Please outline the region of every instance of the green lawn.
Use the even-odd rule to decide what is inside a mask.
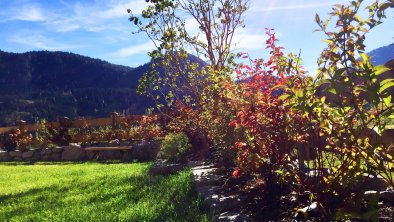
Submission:
[[[139,221],[209,221],[208,216],[202,212],[201,204],[191,186],[191,172],[187,170],[172,176],[150,176],[148,171],[151,164],[147,163],[121,164],[79,163],[37,163],[33,165],[13,164],[0,164],[0,221]]]

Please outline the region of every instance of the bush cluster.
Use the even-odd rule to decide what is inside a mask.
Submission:
[[[183,133],[170,133],[165,136],[163,141],[162,142],[160,151],[161,157],[167,159],[172,162],[181,162],[185,160],[186,156],[186,155],[189,151],[191,147],[191,145],[188,137]]]
[[[93,144],[99,142],[109,142],[113,140],[151,139],[160,138],[165,135],[165,130],[160,122],[155,117],[145,116],[139,120],[125,118],[113,125],[108,126],[90,127],[87,124],[79,128],[75,128],[71,127],[71,122],[67,119],[61,120],[59,125],[55,125],[47,122],[46,120],[42,120],[37,123],[39,129],[34,132],[33,135],[25,131],[18,129],[4,134],[0,136],[0,148],[10,151],[17,149],[22,150],[32,147],[42,147],[52,145],[64,146],[73,143]]]
[[[319,27],[318,31],[324,33],[327,45],[318,61],[318,72],[315,77],[308,76],[302,67],[300,55],[291,54],[285,55],[282,47],[278,46],[274,30],[267,29],[268,38],[266,44],[270,54],[268,59],[252,59],[245,53],[239,55],[245,62],[237,65],[231,62],[218,68],[216,64],[209,64],[204,68],[197,69],[197,64],[188,74],[197,72],[196,76],[188,76],[188,83],[179,77],[190,61],[182,63],[182,69],[168,78],[174,88],[185,89],[184,84],[189,83],[192,90],[174,95],[173,91],[168,92],[171,99],[167,105],[172,111],[172,123],[178,131],[186,132],[192,141],[197,137],[204,135],[209,145],[219,152],[219,162],[230,159],[234,165],[233,175],[237,177],[243,174],[248,174],[268,193],[273,194],[279,185],[285,183],[293,189],[311,191],[310,198],[319,202],[327,209],[326,216],[345,219],[350,215],[363,215],[365,220],[376,220],[376,214],[372,213],[360,214],[364,192],[360,190],[368,181],[368,176],[382,176],[389,186],[394,187],[392,168],[394,163],[392,143],[384,143],[381,138],[386,129],[386,123],[394,118],[394,108],[391,95],[388,89],[394,86],[393,78],[382,80],[380,75],[390,70],[383,66],[374,66],[365,52],[364,42],[367,34],[371,29],[382,23],[387,9],[394,7],[393,1],[375,2],[367,7],[369,13],[364,20],[358,13],[363,0],[352,1],[347,5],[335,5],[329,19],[322,21],[317,14],[315,19]],[[166,56],[172,45],[180,46],[169,40],[166,45],[163,55],[160,47],[155,53]],[[173,158],[178,158],[178,147],[174,144],[166,148]],[[187,42],[199,48],[199,43]],[[173,66],[176,62],[170,61],[168,65]],[[202,26],[202,31],[208,31]],[[157,84],[154,89],[159,90]]]

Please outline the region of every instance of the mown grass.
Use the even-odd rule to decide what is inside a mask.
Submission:
[[[148,173],[151,163],[115,164],[85,163],[76,164],[72,163],[37,163],[32,165],[28,164],[0,164],[0,221],[209,221],[208,216],[204,213],[200,202],[192,188],[191,179],[191,172],[187,170],[171,176],[153,176]]]

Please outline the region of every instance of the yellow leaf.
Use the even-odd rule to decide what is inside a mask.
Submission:
[[[326,96],[324,96],[321,98],[321,102],[324,103],[325,103],[326,99]]]

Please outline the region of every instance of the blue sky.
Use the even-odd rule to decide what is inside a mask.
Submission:
[[[132,35],[133,28],[128,19],[127,9],[131,8],[135,12],[140,12],[146,5],[145,0],[12,0],[0,0],[0,50],[14,52],[22,52],[36,50],[67,51],[105,60],[113,63],[135,67],[150,61],[146,54],[153,46],[143,34]],[[325,44],[320,40],[325,37],[319,32],[313,32],[317,27],[314,21],[315,14],[319,13],[322,18],[326,18],[332,4],[348,2],[341,0],[251,0],[251,6],[245,15],[246,28],[240,29],[235,39],[237,51],[248,52],[255,58],[264,56],[264,28],[274,28],[278,34],[281,44],[286,48],[286,52],[298,53],[301,49],[304,62],[304,66],[311,70],[316,69],[316,60]],[[394,18],[392,12],[384,24],[369,34],[367,38],[367,51],[386,45],[394,43]],[[190,30],[197,27],[190,22]],[[373,0],[366,0],[366,4]]]

